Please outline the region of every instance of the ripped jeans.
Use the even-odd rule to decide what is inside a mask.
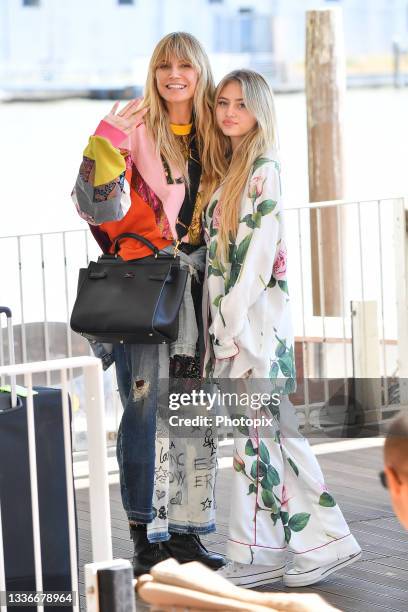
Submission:
[[[117,443],[117,458],[119,467],[122,502],[129,520],[144,523],[151,523],[155,517],[152,501],[154,491],[155,469],[156,415],[162,401],[168,406],[169,369],[169,357],[175,355],[195,356],[198,330],[191,288],[191,277],[194,273],[190,271],[182,304],[179,314],[179,334],[177,340],[171,344],[114,344],[110,353],[110,346],[97,343],[91,343],[94,353],[102,358],[105,368],[115,361],[118,386],[122,405],[124,410],[118,432]],[[202,247],[189,255],[181,254],[182,266],[200,270],[204,264],[206,249]],[[167,247],[170,252],[173,247]]]
[[[154,517],[152,507],[155,461],[156,412],[159,400],[159,386],[168,376],[168,346],[161,344],[114,344],[113,349],[119,393],[124,410],[118,432],[117,445],[117,458],[119,466],[122,502],[129,520],[144,523],[150,523]]]

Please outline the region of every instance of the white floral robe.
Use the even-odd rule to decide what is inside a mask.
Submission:
[[[295,387],[294,343],[286,271],[286,252],[281,201],[280,168],[275,156],[271,152],[255,162],[243,194],[236,240],[230,245],[228,261],[220,259],[215,251],[220,220],[220,189],[214,194],[206,211],[204,228],[208,248],[204,316],[208,323],[208,341],[206,351],[206,374],[219,379],[221,390],[244,392],[279,391],[282,399],[279,407],[267,407],[257,411],[247,411],[246,416],[273,416],[273,425],[254,427],[244,425],[234,429],[234,461],[227,555],[240,563],[285,567],[287,548],[294,552],[294,564],[298,571],[304,572],[359,553],[360,547],[351,533],[338,505],[326,487],[321,469],[306,439],[299,433],[295,411],[287,396]]]
[[[207,345],[204,370],[215,377],[239,378],[251,371],[252,377],[273,379],[285,393],[293,391],[295,383],[294,341],[286,272],[286,251],[281,203],[280,168],[275,156],[271,154],[258,159],[254,165],[242,197],[239,224],[236,240],[230,244],[228,261],[219,257],[216,250],[221,208],[221,188],[217,190],[211,199],[205,213],[204,228],[208,249],[206,283],[210,303],[204,303],[204,320],[212,320],[208,331],[212,342]]]

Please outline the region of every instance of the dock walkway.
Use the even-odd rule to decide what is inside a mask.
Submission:
[[[393,514],[388,495],[379,482],[378,473],[382,468],[382,449],[378,447],[339,452],[319,454],[319,460],[329,488],[340,505],[353,532],[363,549],[363,560],[334,574],[321,584],[300,590],[319,594],[336,607],[345,612],[375,612],[385,610],[389,612],[406,612],[408,608],[408,535],[399,524]],[[218,532],[203,539],[210,550],[224,553],[227,534],[229,492],[231,468],[219,469],[217,488],[218,518]],[[121,506],[119,485],[110,485],[113,544],[114,557],[131,558],[133,545],[129,539],[126,517]],[[77,499],[80,545],[80,567],[91,560],[91,548],[88,489],[77,490]],[[81,571],[80,580],[81,608],[85,610],[83,571]],[[280,584],[259,587],[263,590],[285,590]],[[222,448],[222,455],[231,454],[232,446]],[[138,611],[150,609],[138,602]]]

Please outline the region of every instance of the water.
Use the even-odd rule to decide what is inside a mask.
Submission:
[[[70,198],[70,194],[88,137],[111,107],[111,101],[66,100],[56,102],[0,104],[0,130],[1,138],[0,161],[2,172],[0,236],[81,228],[83,224],[77,216]],[[406,110],[408,106],[408,90],[371,89],[348,91],[344,121],[346,144],[346,199],[366,199],[408,193],[406,162],[408,158],[408,124]],[[305,203],[308,199],[306,116],[304,94],[278,95],[276,100],[280,135],[285,200],[288,207]]]

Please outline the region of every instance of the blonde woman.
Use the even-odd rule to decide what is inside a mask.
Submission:
[[[198,378],[200,370],[199,337],[202,291],[197,270],[204,270],[205,248],[202,237],[200,192],[211,179],[209,140],[212,124],[213,79],[208,59],[200,43],[191,34],[176,32],[166,36],[157,44],[150,61],[144,99],[131,101],[119,111],[117,102],[100,123],[85,150],[73,196],[78,212],[89,224],[95,238],[105,253],[113,252],[113,240],[122,233],[130,232],[142,235],[157,247],[173,252],[176,240],[182,262],[195,272],[188,281],[180,315],[179,338],[171,345],[114,345],[112,351],[105,345],[93,345],[95,352],[102,357],[105,367],[115,361],[119,389],[124,411],[118,432],[117,455],[119,465],[122,502],[129,521],[131,538],[134,542],[134,575],[148,572],[153,564],[171,555],[181,562],[199,560],[213,568],[218,568],[224,564],[223,558],[206,550],[198,536],[215,530],[213,491],[216,443],[204,445],[203,440],[197,440],[199,448],[186,447],[187,441],[180,439],[170,441],[159,425],[157,408],[169,378]],[[125,260],[148,256],[152,251],[142,243],[128,237],[121,241],[119,255]],[[194,486],[203,462],[208,462],[208,476],[205,487]],[[201,465],[195,461],[198,452]]]
[[[256,393],[268,391],[270,399],[256,412],[249,410],[246,416],[271,417],[265,426],[242,425],[236,433],[227,555],[234,561],[219,571],[238,585],[254,586],[282,579],[287,586],[299,587],[315,583],[337,570],[359,559],[361,551],[334,499],[326,489],[322,473],[308,442],[299,433],[293,407],[287,396],[295,387],[294,341],[286,269],[286,251],[274,103],[271,91],[262,76],[249,70],[238,70],[227,75],[217,87],[215,98],[216,137],[214,147],[214,167],[222,179],[221,185],[214,193],[205,212],[205,233],[208,250],[207,267],[208,304],[203,307],[208,318],[209,338],[206,355],[206,373],[220,379],[221,388],[231,391]],[[287,568],[287,549],[294,553],[293,567]]]

